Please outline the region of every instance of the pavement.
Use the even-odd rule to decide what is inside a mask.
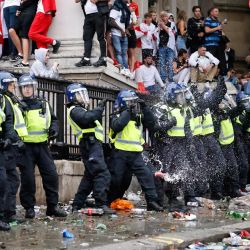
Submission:
[[[226,217],[226,211],[222,210],[218,208],[213,210],[206,208],[194,208],[190,212],[197,215],[197,221],[182,221],[174,219],[171,214],[164,212],[159,213],[153,212],[148,212],[144,215],[137,215],[127,212],[120,212],[115,216],[90,216],[79,213],[73,214],[69,214],[66,219],[58,219],[46,217],[44,213],[44,207],[40,208],[37,213],[37,217],[33,220],[28,220],[24,223],[20,225],[13,225],[11,232],[0,232],[0,249],[3,248],[14,250],[39,249],[83,249],[106,250],[114,249],[125,250],[183,249],[193,241],[219,241],[229,233],[250,228],[250,221],[242,221]],[[62,232],[65,229],[73,234],[75,238],[62,238]],[[18,212],[24,214],[23,210],[19,207]],[[98,227],[103,229],[97,229]]]

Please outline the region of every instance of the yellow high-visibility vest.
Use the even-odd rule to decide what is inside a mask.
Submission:
[[[96,126],[93,128],[81,129],[72,119],[70,115],[70,112],[76,107],[74,106],[70,106],[72,107],[68,108],[68,119],[70,123],[71,128],[72,128],[74,134],[78,139],[79,143],[83,136],[83,134],[92,133],[95,135],[96,139],[97,139],[102,142],[104,141],[104,131],[102,126],[98,120],[95,121]],[[84,108],[82,109],[85,111],[86,111]]]
[[[203,136],[214,133],[214,128],[212,116],[210,112],[211,111],[207,112],[205,116],[203,117],[202,128],[202,134]]]
[[[17,103],[13,104],[13,103],[10,97],[6,95],[4,96],[7,98],[11,105],[13,110],[14,116],[14,128],[20,137],[27,136],[28,134],[28,132],[25,123],[24,118],[22,112],[19,107],[19,104]]]
[[[48,140],[48,134],[51,123],[51,115],[50,108],[48,102],[46,102],[46,109],[45,114],[42,114],[42,108],[34,110],[31,110],[25,111],[25,122],[28,133],[29,134],[23,137],[23,141],[29,143],[39,143],[44,142]]]
[[[234,140],[234,131],[232,123],[229,117],[228,119],[224,120],[223,119],[220,123],[220,130],[219,141],[221,145],[227,145],[231,144]]]
[[[122,131],[117,134],[114,140],[114,145],[116,149],[133,152],[141,152],[143,151],[143,147],[142,146],[145,142],[143,138],[141,129],[136,126],[136,122],[134,121],[129,121]]]

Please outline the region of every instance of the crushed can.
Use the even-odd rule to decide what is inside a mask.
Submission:
[[[187,202],[187,206],[194,207],[198,207],[199,206],[198,202]]]
[[[133,208],[132,210],[131,208],[131,213],[135,214],[136,215],[144,215],[146,213],[146,209],[138,208]]]
[[[94,215],[100,216],[104,214],[104,213],[103,209],[99,208],[85,208],[81,210],[81,213],[84,214],[91,216]]]

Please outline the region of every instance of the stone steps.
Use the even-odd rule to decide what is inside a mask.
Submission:
[[[119,69],[113,65],[113,60],[107,57],[107,67],[99,67],[97,68],[93,66],[87,67],[75,67],[75,63],[79,61],[83,54],[83,41],[79,40],[61,40],[61,46],[57,54],[50,53],[50,60],[49,64],[52,65],[56,60],[59,64],[59,72],[60,76],[68,80],[79,81],[85,81],[89,83],[93,83],[97,82],[97,86],[103,86],[115,88],[136,88],[135,82],[124,76],[119,73]],[[0,61],[0,70],[5,70],[22,74],[29,72],[29,68],[16,68],[12,66],[17,63],[12,63],[8,61]],[[99,45],[98,41],[94,40],[92,52],[91,63],[93,63],[97,61],[99,57]],[[31,55],[30,60],[30,66],[34,61],[34,55]]]

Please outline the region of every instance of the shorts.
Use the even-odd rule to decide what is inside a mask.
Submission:
[[[129,31],[131,35],[132,36],[128,36],[128,48],[136,48],[137,46],[137,40],[135,30],[129,30]]]
[[[18,17],[16,25],[14,27],[15,30],[19,35],[22,38],[28,39],[29,38],[28,35],[30,27],[34,19],[35,15],[35,12],[33,15],[28,13],[29,14],[23,13]]]

